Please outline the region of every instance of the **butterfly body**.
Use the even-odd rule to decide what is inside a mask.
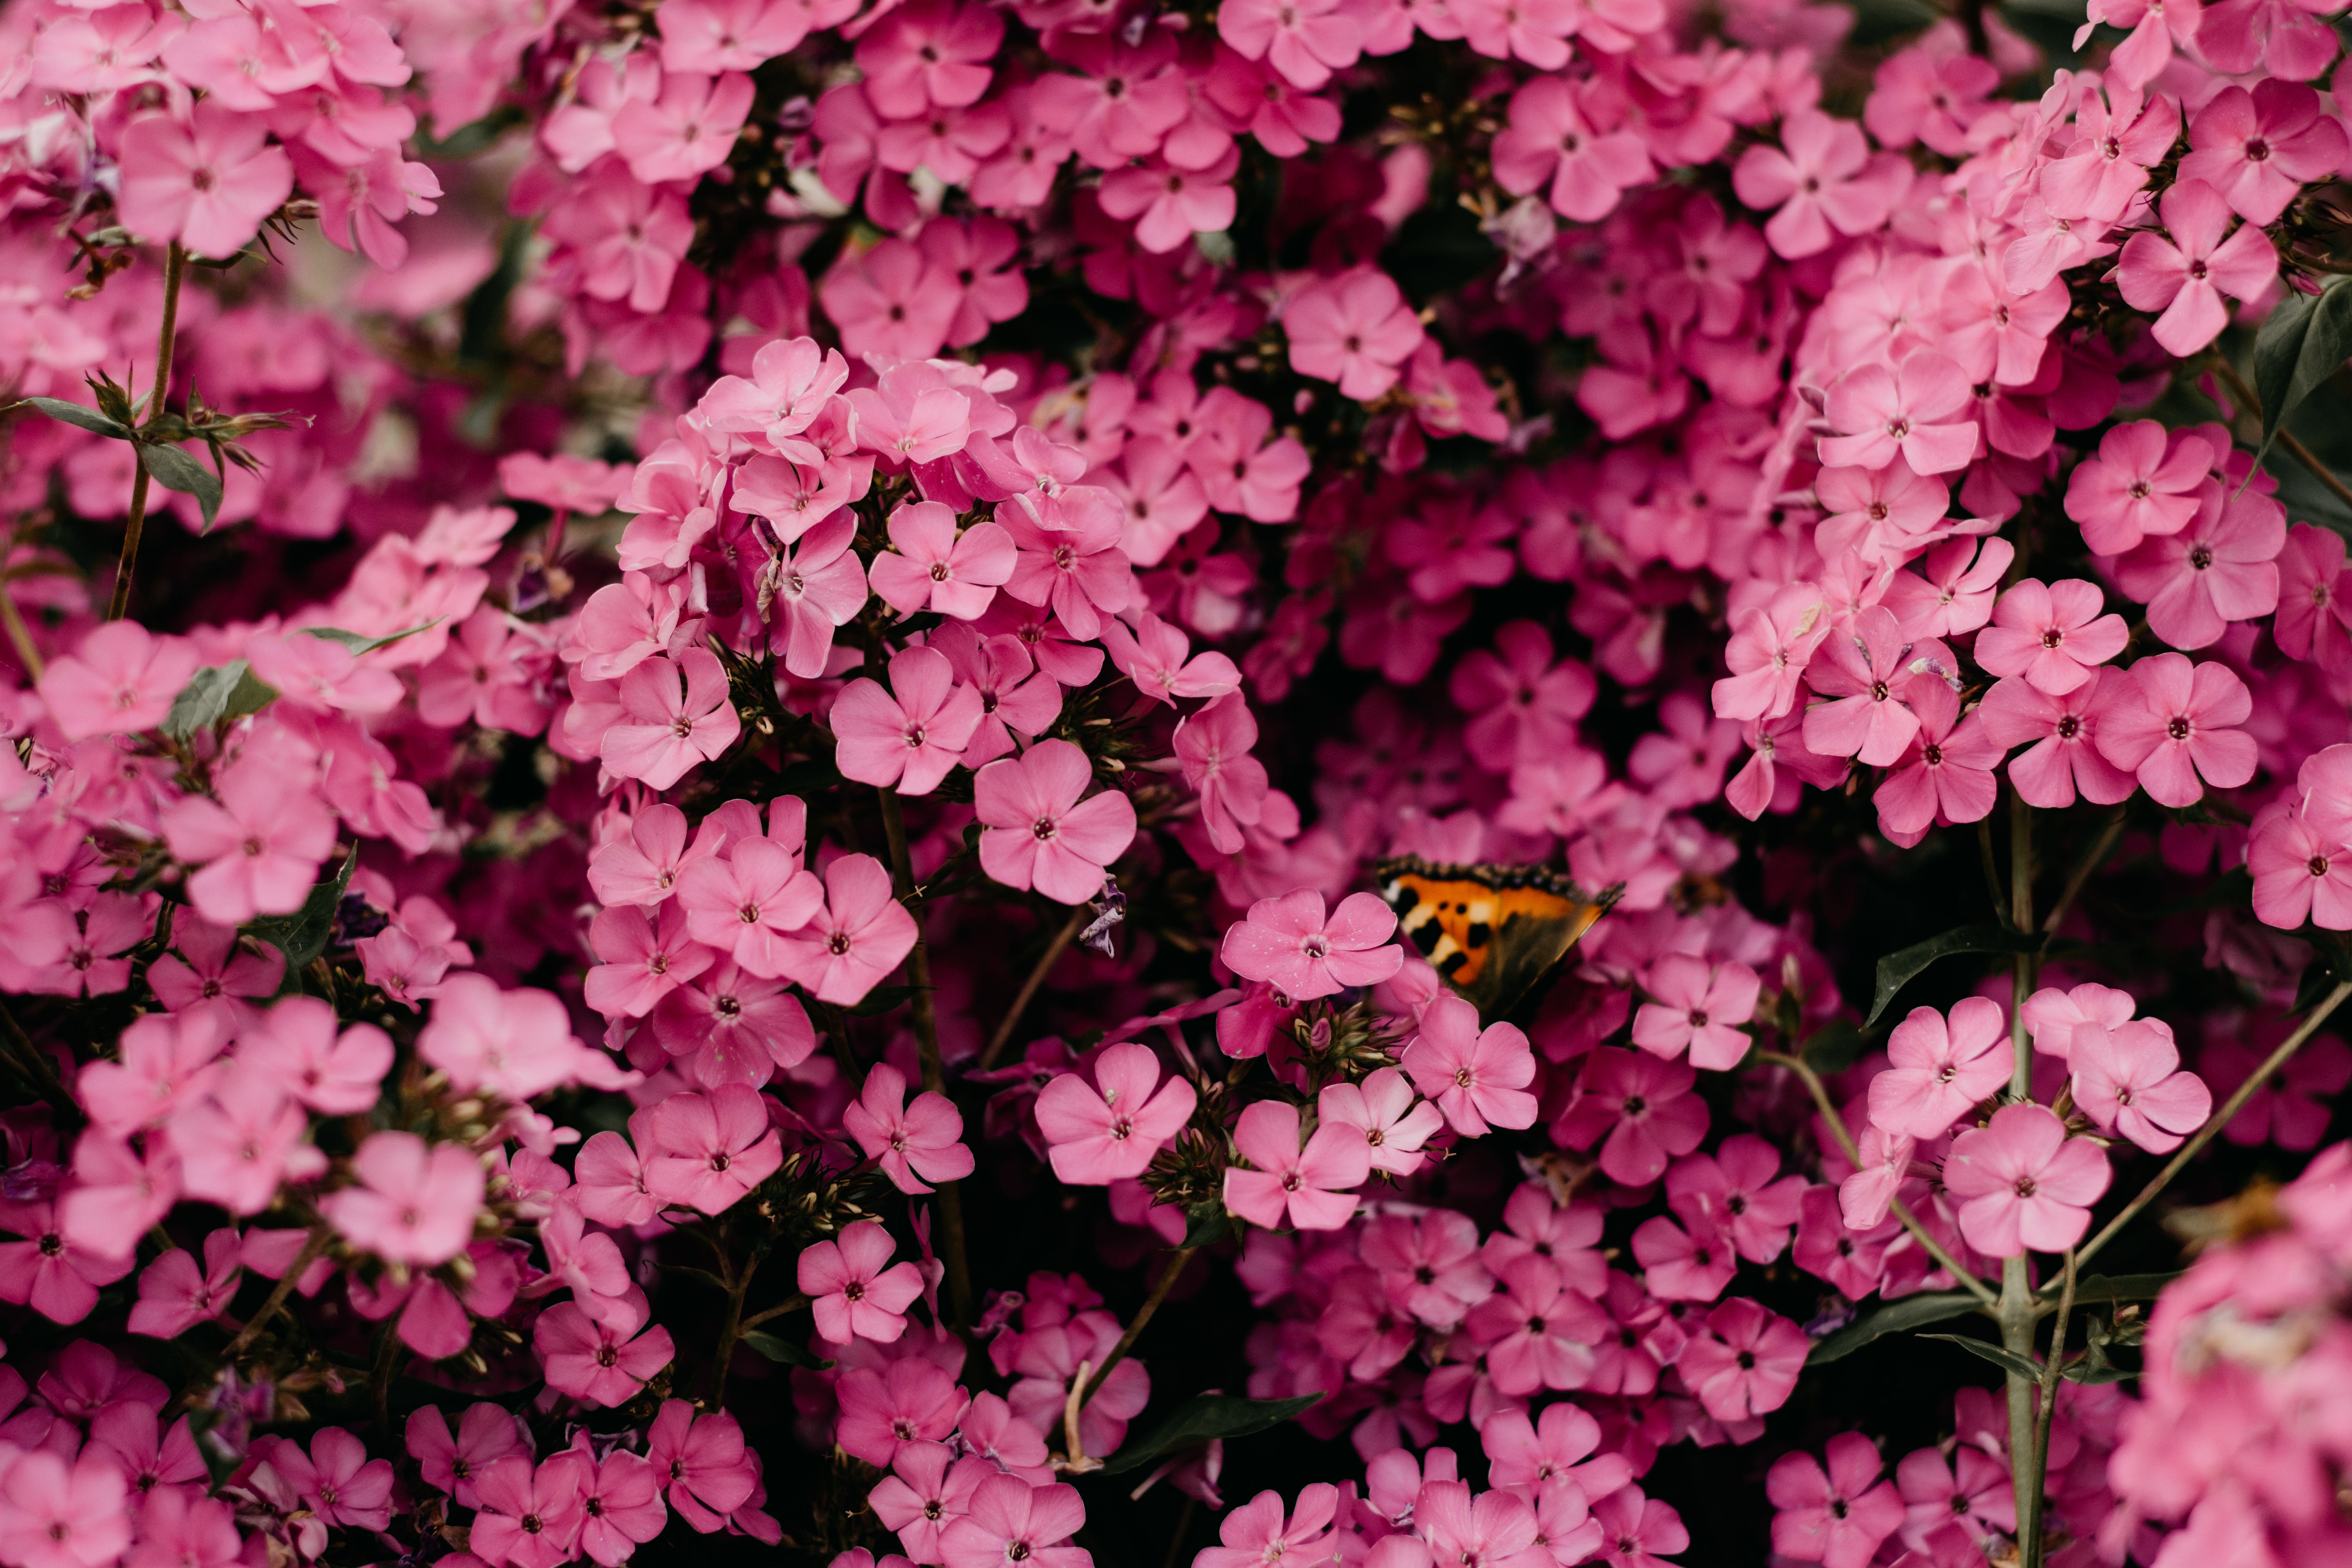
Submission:
[[[1409,857],[1380,862],[1375,868],[1381,897],[1398,915],[1401,931],[1453,990],[1473,1003],[1488,1021],[1500,1017],[1559,962],[1615,900],[1621,889],[1588,895],[1568,878],[1543,867],[1484,864],[1437,864]]]

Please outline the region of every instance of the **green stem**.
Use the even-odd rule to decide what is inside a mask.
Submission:
[[[1990,812],[1978,821],[1978,838],[1981,868],[1987,886],[1990,901],[1998,921],[2004,927],[2013,929],[2008,900],[2000,884],[1992,837]]]
[[[1127,1355],[1156,1312],[1196,1249],[1192,1247],[1181,1247],[1174,1250],[1149,1296],[1105,1360],[1092,1371],[1078,1401],[1079,1410],[1099,1391],[1112,1371]]]
[[[925,1089],[947,1097],[947,1087],[938,1034],[927,946],[923,935],[924,913],[915,895],[909,843],[898,794],[887,785],[877,788],[891,861],[895,890],[916,921],[917,936],[908,958],[908,979],[914,992],[910,1006]],[[959,1327],[971,1321],[972,1292],[959,1182],[940,1182],[937,1187],[953,1325]]]
[[[729,1263],[729,1304],[717,1345],[705,1408],[715,1409],[722,1408],[732,1357],[744,1328],[742,1309],[749,1288],[768,1250],[769,1242],[764,1237],[754,1244],[749,1258],[739,1273]]]
[[[167,252],[163,310],[154,380],[147,407],[146,421],[151,423],[164,412],[173,364],[179,300],[185,268],[186,252],[177,240],[171,243]],[[117,579],[107,617],[110,621],[121,619],[127,612],[150,489],[150,479],[146,465],[140,463],[135,471]]]
[[[2011,907],[2015,931],[2033,931],[2032,900],[2032,809],[2021,795],[2012,794],[2011,861]],[[2038,968],[2038,957],[2022,952],[2016,957],[2011,1023],[2013,1061],[2010,1097],[2020,1101],[2032,1098],[2032,1056],[2022,1016],[2023,1005],[2032,993]]]
[[[29,678],[37,683],[45,672],[45,664],[38,648],[8,589],[8,578],[0,574],[0,626],[4,626],[12,646]],[[0,557],[0,563],[5,563],[5,557]]]
[[[2176,1154],[2139,1194],[2077,1252],[2078,1261],[2086,1263],[2161,1193],[2179,1173],[2244,1106],[2256,1091],[2274,1075],[2352,993],[2352,981],[2337,984],[2310,1013],[2300,1026],[2289,1036]]]
[[[742,1319],[740,1327],[741,1331],[747,1331],[774,1319],[805,1308],[810,1304],[810,1298],[804,1294],[795,1294],[779,1304]]]
[[[20,1076],[69,1123],[81,1121],[81,1111],[47,1057],[33,1042],[5,1005],[0,1002],[0,1036],[5,1038],[9,1056],[15,1060]]]
[[[2040,1381],[2040,1404],[2034,1430],[2031,1470],[2033,1484],[2029,1494],[2021,1494],[2019,1502],[2019,1542],[2022,1568],[2040,1568],[2044,1557],[2044,1531],[2042,1521],[2050,1442],[2059,1379],[2063,1369],[2070,1316],[2074,1303],[2078,1274],[2078,1258],[2072,1250],[2064,1256],[2062,1293],[2048,1354]]]
[[[1029,973],[1007,1012],[988,1042],[978,1065],[982,1072],[992,1068],[1012,1038],[1020,1021],[1052,969],[1082,929],[1090,911],[1086,904],[1075,907]]]
[[[324,1221],[314,1225],[304,1246],[278,1281],[268,1298],[222,1353],[223,1363],[231,1365],[251,1344],[266,1323],[283,1307],[308,1267],[327,1249],[332,1236]]]

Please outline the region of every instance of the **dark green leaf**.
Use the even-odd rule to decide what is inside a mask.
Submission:
[[[2043,1371],[2039,1362],[1983,1340],[1955,1334],[1925,1334],[1922,1338],[1946,1341],[1958,1345],[2010,1373],[2038,1382]]]
[[[819,1369],[830,1368],[835,1363],[831,1361],[814,1357],[784,1339],[762,1331],[744,1331],[740,1337],[740,1342],[771,1362],[797,1366]]]
[[[1918,1293],[1879,1307],[1816,1342],[1807,1359],[1807,1365],[1817,1365],[1839,1360],[1887,1334],[1903,1332],[1963,1315],[1978,1308],[1977,1299],[1967,1291]]]
[[[165,488],[194,496],[198,500],[205,530],[208,531],[215,519],[222,500],[223,489],[220,478],[177,447],[142,444],[137,447],[141,462],[155,481]]]
[[[373,637],[335,627],[318,626],[299,628],[301,634],[338,643],[356,655],[362,655],[395,643],[430,629],[447,617],[437,616],[429,621],[384,637]]]
[[[2078,1307],[2105,1302],[2154,1300],[2165,1287],[2183,1277],[2178,1271],[2108,1277],[2103,1275],[2082,1278],[2077,1281],[2075,1300]],[[2040,1295],[2054,1300],[2062,1289],[2061,1281],[2053,1280],[2041,1288]]]
[[[1848,1022],[1837,1022],[1829,1025],[1807,1038],[1799,1049],[1801,1058],[1819,1074],[1832,1075],[1850,1068],[1870,1043],[1871,1037],[1863,1029]]]
[[[2305,398],[2352,356],[2352,289],[2344,275],[2336,275],[2316,297],[2292,291],[2266,320],[2257,335],[2253,361],[2253,389],[2262,403],[2263,437],[2256,462],[2265,455],[2289,416]]]
[[[2038,952],[2044,941],[2038,933],[2015,931],[1997,925],[1985,924],[1957,928],[1881,958],[1877,965],[1875,996],[1864,1027],[1874,1026],[1904,985],[1943,957],[1967,953],[2012,953]]]
[[[247,923],[246,931],[278,947],[285,955],[289,978],[298,974],[323,952],[331,935],[339,907],[356,865],[357,856],[355,851],[346,853],[341,866],[334,877],[313,886],[301,909],[289,915],[261,917]]]
[[[184,742],[198,731],[262,710],[279,695],[275,689],[251,674],[246,661],[237,660],[224,666],[201,668],[174,700],[161,727],[166,735]]]
[[[858,1004],[848,1010],[853,1016],[871,1016],[889,1012],[911,1000],[919,991],[926,988],[905,984],[877,986]]]
[[[214,1406],[199,1405],[186,1414],[191,1436],[208,1473],[211,1489],[215,1489],[227,1482],[242,1462],[242,1454],[216,1439],[212,1430],[226,1413]]]
[[[68,401],[42,396],[26,397],[12,406],[30,406],[50,417],[102,436],[127,440],[131,438],[131,432],[126,426],[98,411]]]
[[[1259,1433],[1295,1417],[1322,1398],[1318,1394],[1278,1400],[1255,1400],[1239,1396],[1212,1394],[1192,1396],[1139,1438],[1133,1439],[1103,1467],[1103,1474],[1117,1474],[1139,1468],[1177,1452],[1213,1439],[1231,1439]]]
[[[1234,1234],[1231,1220],[1221,1199],[1212,1199],[1187,1210],[1188,1225],[1182,1246],[1188,1248],[1195,1248],[1214,1244]]]

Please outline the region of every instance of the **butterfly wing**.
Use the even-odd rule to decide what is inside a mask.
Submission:
[[[1397,913],[1402,934],[1430,962],[1449,987],[1476,1005],[1488,1022],[1502,1016],[1559,963],[1615,899],[1616,889],[1590,899],[1570,883],[1534,867],[1437,866],[1407,858],[1377,867],[1383,896]]]

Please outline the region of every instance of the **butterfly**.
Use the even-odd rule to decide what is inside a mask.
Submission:
[[[1401,930],[1454,991],[1474,1004],[1488,1022],[1502,1016],[1558,963],[1591,926],[1618,900],[1622,886],[1590,896],[1570,879],[1545,868],[1529,866],[1434,864],[1412,857],[1381,861],[1374,868],[1381,896],[1399,917]]]

